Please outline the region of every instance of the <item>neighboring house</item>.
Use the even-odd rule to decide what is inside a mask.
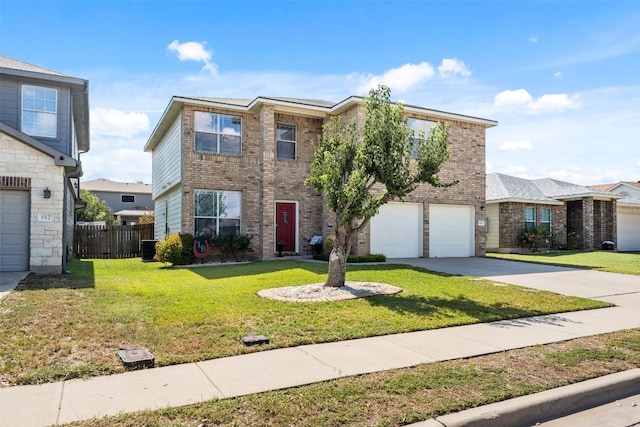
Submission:
[[[548,178],[531,180],[495,173],[487,174],[486,208],[487,218],[487,252],[520,252],[523,248],[521,238],[525,230],[531,230],[535,227],[542,227],[546,232],[545,248],[601,249],[604,241],[616,241],[617,224],[616,220],[617,200],[620,196],[600,191],[593,190],[587,187]]]
[[[309,252],[308,241],[314,235],[330,236],[332,231],[328,212],[320,195],[304,184],[325,122],[331,116],[340,115],[362,127],[364,115],[363,98],[352,96],[338,103],[304,99],[261,97],[253,99],[228,99],[173,97],[145,146],[145,151],[152,152],[152,177],[156,216],[156,239],[172,233],[242,233],[252,235],[253,255],[261,259],[274,257],[277,242],[284,242],[284,253],[304,254]],[[426,130],[437,121],[451,122],[450,136],[451,156],[441,172],[443,182],[459,179],[459,184],[450,188],[434,188],[424,184],[403,201],[385,204],[368,227],[353,240],[353,254],[382,253],[390,257],[408,257],[481,256],[485,254],[484,221],[485,173],[485,130],[498,124],[494,121],[406,105],[405,113],[412,128]]]
[[[152,197],[151,184],[137,183],[117,182],[102,178],[81,182],[81,188],[90,191],[106,204],[111,210],[120,225],[132,225],[139,222],[141,216],[153,213],[154,209],[154,203]]]
[[[89,151],[89,129],[88,81],[56,72],[0,55],[0,271],[31,271],[37,273],[62,273],[73,242],[74,209],[83,204],[78,200],[77,181],[82,174],[80,154]]]
[[[588,187],[598,191],[603,191],[621,196],[622,198],[617,201],[617,242],[618,250],[623,251],[636,251],[640,252],[640,181],[635,182],[629,181],[617,182],[619,183],[594,185]]]

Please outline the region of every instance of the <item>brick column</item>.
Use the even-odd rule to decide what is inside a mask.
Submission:
[[[582,202],[583,236],[583,241],[582,243],[583,249],[588,249],[586,250],[594,249],[594,230],[595,226],[594,221],[594,202],[592,198],[583,198]]]
[[[260,172],[261,176],[260,183],[260,193],[262,217],[261,231],[260,254],[261,258],[273,258],[275,251],[275,222],[274,211],[276,179],[275,174],[275,114],[272,106],[264,105],[260,111]]]

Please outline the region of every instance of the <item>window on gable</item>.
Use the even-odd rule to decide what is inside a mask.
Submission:
[[[241,206],[242,197],[241,192],[208,190],[195,190],[194,194],[195,198],[194,222],[196,235],[238,234],[240,234]]]
[[[135,196],[133,195],[121,195],[121,202],[124,203],[134,203],[135,201]]]
[[[525,207],[525,230],[528,231],[532,231],[535,229],[536,223],[536,208],[534,207]]]
[[[277,159],[296,159],[296,150],[297,130],[295,125],[278,123],[277,126]]]
[[[32,136],[36,137],[57,138],[57,103],[58,93],[57,89],[30,85],[22,85],[22,92],[21,131]]]
[[[407,122],[409,128],[413,131],[414,135],[413,139],[411,143],[411,157],[417,157],[418,153],[418,145],[420,141],[421,137],[426,137],[428,133],[430,128],[436,124],[435,122],[431,121],[413,118],[409,118]]]
[[[550,237],[552,234],[552,227],[551,208],[541,208],[541,214],[540,225],[545,231],[545,236]]]
[[[241,117],[228,115],[196,111],[194,114],[195,124],[195,150],[198,152],[203,152],[233,155],[241,155]]]

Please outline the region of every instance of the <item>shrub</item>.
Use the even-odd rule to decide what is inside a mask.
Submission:
[[[527,248],[533,252],[538,252],[541,247],[545,246],[547,237],[545,228],[539,226],[529,230],[524,230],[521,235],[520,242],[523,248]]]
[[[213,245],[221,251],[221,261],[225,262],[229,256],[233,256],[235,261],[240,261],[250,249],[249,247],[253,236],[245,234],[220,234],[213,236],[211,240]]]
[[[347,263],[356,263],[379,262],[386,262],[386,256],[382,254],[366,254],[364,255],[349,255],[347,259]],[[325,261],[329,261],[329,254],[325,253],[313,255],[313,259],[318,260]]]
[[[165,239],[156,243],[156,253],[154,257],[155,260],[166,263],[170,263],[173,265],[187,265],[193,263],[194,256],[192,251],[193,245],[193,236],[189,234],[176,233],[165,237]]]

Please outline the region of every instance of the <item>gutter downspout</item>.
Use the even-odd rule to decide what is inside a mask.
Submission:
[[[70,171],[65,173],[63,179],[63,186],[64,190],[63,195],[63,226],[62,230],[63,236],[63,242],[65,242],[63,246],[62,263],[62,274],[71,273],[66,269],[68,254],[68,242],[66,242],[67,223],[66,219],[68,212],[67,204],[68,192],[67,183],[70,178],[74,177],[78,178],[83,175],[82,166],[79,158],[75,167]],[[75,223],[75,205],[74,207],[74,225]],[[80,189],[78,183],[78,198]],[[77,156],[80,157],[80,152]]]

